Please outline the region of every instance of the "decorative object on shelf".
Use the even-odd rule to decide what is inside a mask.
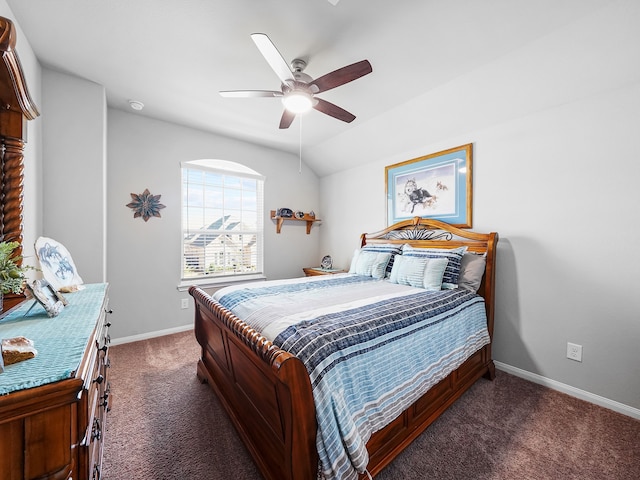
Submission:
[[[66,287],[81,286],[83,281],[78,272],[71,256],[67,249],[60,243],[48,237],[39,237],[36,241],[35,246],[35,250],[44,279],[57,291]]]
[[[332,267],[332,259],[330,255],[327,255],[323,257],[321,263],[321,268],[324,269],[331,269]]]
[[[299,219],[303,219],[305,214],[301,211],[296,211],[294,215],[295,215],[295,218]]]
[[[310,211],[308,215],[310,216],[308,217],[315,218],[315,213],[312,209],[312,211]]]
[[[151,217],[161,217],[159,210],[167,207],[159,202],[161,195],[152,195],[147,188],[142,194],[138,194],[130,193],[133,201],[125,205],[133,210],[134,210],[134,218],[142,217],[146,223]]]
[[[293,216],[293,211],[289,208],[279,208],[276,213],[276,217],[285,218],[292,218]]]
[[[49,317],[55,317],[62,311],[67,301],[45,280],[43,281],[35,279],[31,285],[27,284],[27,289],[33,297],[45,310]]]
[[[387,224],[389,225],[415,217],[431,218],[446,222],[458,228],[472,228],[472,143],[460,146],[385,167],[385,177],[387,212]]]
[[[282,225],[285,220],[302,221],[306,222],[306,233],[310,235],[311,228],[314,222],[321,221],[313,216],[313,218],[310,214],[306,214],[303,213],[300,219],[297,214],[302,212],[296,212],[295,217],[290,209],[285,209],[291,212],[291,216],[285,216],[279,215],[283,209],[279,209],[277,210],[270,210],[270,218],[276,221],[276,232],[279,234],[281,231]]]

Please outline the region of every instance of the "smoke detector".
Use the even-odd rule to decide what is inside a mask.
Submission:
[[[135,100],[130,100],[128,101],[131,108],[137,111],[141,111],[144,107],[144,105],[142,102]]]

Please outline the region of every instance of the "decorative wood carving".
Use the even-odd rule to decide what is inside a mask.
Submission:
[[[0,240],[16,241],[21,245],[17,250],[18,255],[22,254],[23,227],[22,223],[23,201],[23,153],[26,140],[26,122],[37,117],[39,113],[29,94],[21,64],[15,48],[16,42],[16,30],[11,20],[0,16],[0,53],[3,57],[0,66]],[[23,300],[23,296],[6,295],[4,300],[6,309]]]

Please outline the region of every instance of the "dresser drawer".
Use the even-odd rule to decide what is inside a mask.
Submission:
[[[82,478],[99,480],[101,472],[103,441],[105,432],[107,413],[110,408],[110,396],[109,371],[110,362],[109,353],[109,346],[110,342],[109,329],[110,325],[109,316],[110,311],[107,307],[106,298],[104,312],[96,328],[95,340],[93,346],[92,367],[85,385],[81,402],[81,413],[79,417],[79,427],[82,440],[79,447],[79,470],[82,474]]]

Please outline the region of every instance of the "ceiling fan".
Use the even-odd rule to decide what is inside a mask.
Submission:
[[[366,59],[341,68],[315,79],[302,72],[307,65],[304,60],[294,59],[289,66],[266,34],[260,33],[253,33],[251,37],[267,62],[282,82],[281,91],[256,90],[222,91],[218,92],[224,97],[246,98],[257,97],[281,97],[285,108],[280,123],[279,129],[286,129],[291,125],[297,113],[301,113],[311,108],[348,123],[353,121],[356,117],[349,112],[325,100],[315,97],[316,94],[324,92],[357,79],[372,72],[372,66]]]

